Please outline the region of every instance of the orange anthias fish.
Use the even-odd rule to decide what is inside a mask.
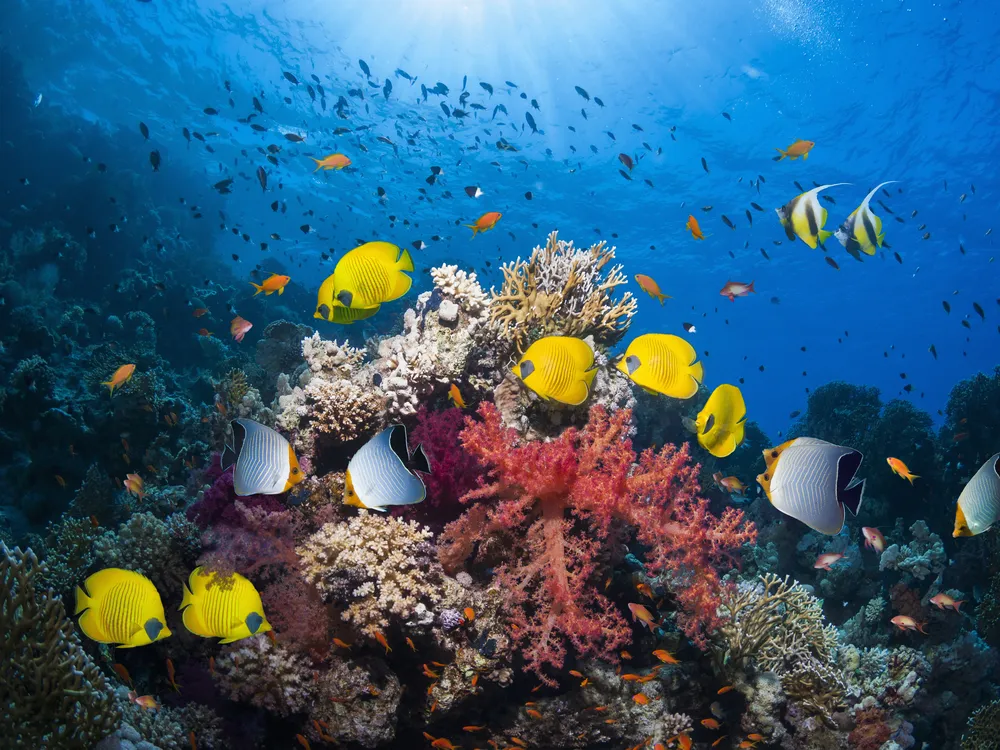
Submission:
[[[352,645],[347,643],[341,639],[336,637],[333,639],[333,643],[340,648],[350,649]]]
[[[923,629],[926,623],[919,623],[911,617],[903,615],[899,615],[891,619],[891,623],[901,630],[917,630],[926,635],[926,631]]]
[[[438,748],[442,750],[458,750],[460,746],[455,746],[449,739],[441,737],[434,740],[431,744],[431,748]]]
[[[209,661],[209,665],[210,675],[214,677],[216,673],[215,669],[216,665],[215,664],[215,660],[213,656],[210,656]]]
[[[846,557],[840,553],[827,553],[819,555],[814,564],[814,569],[820,569],[828,571],[832,570],[831,566]]]
[[[239,316],[236,316],[231,322],[230,331],[234,340],[237,342],[242,342],[246,334],[253,326],[253,324]]]
[[[640,288],[651,296],[658,299],[661,306],[665,299],[673,298],[661,291],[656,281],[648,275],[640,274],[634,276],[635,281],[639,284]]]
[[[885,550],[885,537],[879,529],[872,527],[862,527],[862,531],[865,541],[865,546],[880,553]]]
[[[450,399],[456,407],[464,409],[467,406],[458,387],[453,382],[450,387],[448,395]]]
[[[683,750],[691,750],[692,746],[692,740],[685,734],[680,734],[673,738],[675,740],[678,742],[678,746]]]
[[[648,584],[643,582],[635,583],[635,587],[638,593],[650,599],[654,599],[654,594],[652,589]]]
[[[320,160],[310,157],[317,165],[315,172],[321,169],[328,170],[340,170],[352,164],[351,160],[342,153],[334,153],[327,156]]]
[[[152,695],[139,696],[133,691],[128,692],[128,699],[133,703],[141,707],[146,710],[155,710],[159,708],[159,705]]]
[[[960,611],[960,605],[964,603],[967,600],[955,600],[950,596],[942,592],[936,595],[929,600],[932,604],[936,605],[939,609],[943,610],[949,607],[953,608],[956,613]]]
[[[670,652],[664,649],[657,649],[651,653],[658,658],[662,662],[666,664],[678,664],[679,662]]]
[[[647,705],[649,702],[649,698],[643,693],[636,693],[632,698],[634,702],[640,705]]]
[[[753,280],[748,284],[740,282],[728,281],[720,291],[720,295],[728,297],[731,301],[735,301],[735,297],[744,297],[752,293],[756,293]]]
[[[123,484],[128,492],[141,500],[145,498],[144,487],[144,483],[141,477],[137,474],[131,473],[133,474],[128,474],[126,480],[123,480]]]
[[[888,457],[886,460],[891,469],[896,475],[908,480],[912,486],[914,478],[919,478],[918,475],[912,474],[904,462],[898,458]]]
[[[210,311],[206,308],[197,308],[192,311],[192,317],[199,318],[208,313]]]
[[[723,477],[721,472],[715,472],[713,475],[713,480],[717,487],[722,490],[731,494],[744,494],[746,487],[736,476]]]
[[[190,731],[188,736],[191,748],[191,750],[197,750],[197,746],[195,734],[193,731]]]
[[[204,328],[200,328],[197,333],[201,336],[204,337],[211,337],[214,333]]]
[[[718,721],[712,718],[707,718],[700,721],[701,725],[709,729],[717,730],[721,727]]]
[[[267,296],[276,292],[281,296],[285,287],[290,282],[290,277],[286,275],[280,275],[272,273],[260,286],[252,282],[248,282],[257,290],[253,296],[256,296],[262,292]]]
[[[389,646],[385,637],[381,632],[376,632],[375,637],[376,641],[385,648],[385,653],[387,654],[392,651],[391,647]]]
[[[130,686],[132,686],[133,682],[127,669],[125,666],[119,663],[113,663],[113,669],[120,678]]]
[[[804,140],[797,140],[783,150],[779,148],[774,149],[782,155],[773,159],[776,161],[780,161],[787,157],[793,160],[800,158],[806,159],[808,154],[815,145],[815,142]]]
[[[166,663],[168,678],[169,683],[173,689],[179,693],[180,691],[180,686],[176,683],[174,666],[171,659],[167,658]]]
[[[696,218],[692,215],[689,216],[685,226],[690,232],[693,238],[697,240],[704,240],[705,237]]]
[[[410,637],[406,637],[405,641],[414,653],[415,651],[416,653],[417,649],[414,643]]]
[[[133,364],[124,364],[117,368],[109,381],[100,383],[109,387],[110,391],[110,395],[113,395],[114,389],[126,382],[132,377],[136,366]]]
[[[641,604],[633,603],[629,603],[628,607],[633,617],[633,621],[640,620],[648,627],[652,633],[654,627],[658,627],[658,626],[649,610]]]
[[[311,750],[311,746],[307,738],[300,734],[296,734],[296,738],[300,745],[307,750]]]
[[[502,216],[501,212],[487,212],[477,219],[474,224],[464,225],[473,230],[473,238],[479,233],[487,231],[493,228]]]

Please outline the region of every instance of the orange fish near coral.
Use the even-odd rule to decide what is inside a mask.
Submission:
[[[326,170],[340,170],[352,164],[351,160],[343,154],[339,153],[334,153],[327,156],[320,160],[310,157],[317,165],[315,172],[321,169]]]
[[[705,237],[696,218],[690,214],[686,223],[686,227],[690,232],[693,238],[697,240],[704,240]]]
[[[141,500],[145,498],[144,487],[144,483],[142,479],[138,474],[132,473],[133,474],[128,474],[126,480],[122,480],[127,491],[132,495],[139,498]]]
[[[376,641],[385,648],[385,653],[387,654],[392,651],[391,647],[389,646],[385,637],[381,632],[376,632],[375,637]]]
[[[449,390],[448,396],[455,406],[462,409],[466,408],[466,404],[457,385],[452,383]]]
[[[211,337],[214,333],[209,331],[205,328],[200,328],[197,333],[201,336],[204,337]]]
[[[643,693],[638,693],[632,696],[633,701],[639,705],[647,705],[649,702],[649,698]]]
[[[113,396],[114,389],[128,381],[133,375],[136,366],[133,364],[124,364],[117,368],[109,381],[100,383],[109,387],[109,393]]]
[[[479,233],[488,231],[493,228],[502,216],[501,212],[487,212],[477,219],[475,223],[464,225],[473,230],[473,238]]]
[[[720,295],[727,297],[732,301],[737,297],[743,297],[747,296],[751,293],[756,293],[753,280],[748,284],[741,282],[728,281],[720,291]]]
[[[912,474],[904,462],[898,458],[888,457],[886,460],[891,469],[896,475],[909,481],[912,486],[914,478],[919,478],[918,475]]]
[[[658,658],[662,662],[666,664],[678,664],[679,662],[670,652],[664,649],[657,649],[651,653]]]
[[[773,159],[776,161],[781,161],[787,157],[793,160],[800,158],[807,159],[808,154],[815,145],[815,142],[804,140],[797,140],[783,150],[779,148],[774,149],[779,152],[780,156]]]
[[[273,273],[260,286],[252,282],[248,282],[257,290],[253,296],[256,296],[262,292],[267,296],[276,292],[281,296],[285,287],[290,282],[290,277],[286,275],[280,275]]]
[[[333,639],[333,643],[340,648],[350,649],[352,645],[347,643],[341,639],[336,637]]]
[[[885,549],[885,537],[879,529],[872,527],[862,527],[862,531],[865,541],[866,548],[872,549],[880,553]]]
[[[475,610],[471,607],[466,607],[463,611],[464,617],[467,623],[473,622],[475,618]]]
[[[707,718],[700,721],[700,723],[706,728],[714,730],[718,730],[721,726],[718,721],[712,718]]]
[[[125,666],[119,663],[113,663],[113,669],[120,678],[131,687],[133,682],[127,669]]]
[[[170,658],[166,658],[166,663],[168,678],[169,683],[173,689],[179,693],[180,691],[180,686],[176,683],[174,666],[172,661]]]
[[[959,613],[961,605],[967,600],[957,600],[943,592],[936,595],[929,600],[932,604],[936,605],[939,609],[943,610],[950,607]]]
[[[159,705],[152,695],[138,696],[136,692],[130,691],[128,694],[128,699],[133,703],[141,707],[146,710],[155,710],[159,708]]]
[[[814,564],[814,569],[820,569],[828,571],[832,570],[831,566],[844,558],[844,555],[840,553],[828,553],[826,554],[820,554]]]
[[[661,306],[665,299],[673,298],[661,291],[656,281],[648,275],[640,274],[634,276],[635,281],[639,284],[640,288],[652,297],[658,299]]]
[[[193,317],[198,318],[202,317],[210,311],[206,308],[197,308],[192,311]]]
[[[719,489],[732,494],[744,494],[746,487],[736,476],[723,477],[721,472],[715,472],[713,475],[713,481]]]
[[[633,603],[629,603],[628,607],[633,617],[633,621],[639,620],[649,627],[650,631],[653,631],[654,627],[659,627],[652,615],[646,607],[641,604]]]
[[[253,326],[253,324],[239,316],[236,316],[231,322],[230,331],[234,340],[239,343],[242,342],[246,334]]]
[[[891,619],[891,623],[901,630],[907,630],[912,631],[916,630],[926,635],[926,631],[923,629],[926,623],[919,623],[911,617],[903,615],[899,615]]]
[[[311,750],[311,746],[307,738],[306,738],[301,734],[296,734],[296,738],[300,745],[307,750]]]

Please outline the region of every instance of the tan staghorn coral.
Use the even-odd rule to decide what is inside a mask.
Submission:
[[[116,729],[120,718],[103,675],[84,652],[71,620],[67,617],[61,601],[51,593],[35,589],[42,569],[32,551],[11,550],[0,544],[0,726],[8,728],[3,733],[3,746],[13,748],[55,748],[88,750]]]
[[[391,619],[413,626],[429,625],[433,618],[432,607],[440,602],[443,574],[434,554],[430,531],[413,522],[362,512],[345,523],[327,523],[296,549],[302,561],[304,578],[316,586],[325,599],[347,604],[342,617],[371,636],[389,627]]]
[[[597,343],[607,345],[614,343],[626,332],[637,309],[636,299],[627,291],[618,299],[613,298],[616,288],[628,282],[620,264],[604,269],[615,258],[615,250],[602,241],[585,250],[574,247],[572,243],[558,240],[557,232],[551,232],[544,247],[535,246],[529,260],[518,259],[503,266],[504,282],[499,292],[493,289],[489,313],[490,327],[503,338],[515,344],[520,352],[531,341],[545,335],[561,334],[583,337],[592,334]]]
[[[726,620],[717,633],[714,650],[723,669],[730,672],[752,668],[777,675],[786,694],[792,701],[808,711],[828,719],[834,711],[845,705],[846,681],[836,662],[838,635],[835,627],[825,623],[821,602],[798,583],[767,574],[756,583],[743,584],[724,593],[719,610]]]

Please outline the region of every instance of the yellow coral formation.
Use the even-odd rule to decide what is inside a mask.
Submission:
[[[430,608],[440,602],[442,570],[433,557],[432,532],[414,522],[362,512],[347,523],[327,523],[295,550],[300,555],[304,579],[316,586],[326,599],[334,599],[349,603],[342,617],[371,636],[388,628],[391,620],[433,619]]]
[[[490,326],[501,337],[515,344],[521,353],[530,341],[545,335],[557,334],[579,336],[593,335],[597,343],[612,344],[626,332],[638,306],[633,295],[627,291],[617,300],[612,296],[617,287],[628,282],[619,263],[604,272],[605,267],[615,258],[615,250],[602,241],[585,250],[575,248],[572,243],[558,240],[557,232],[551,232],[544,247],[536,246],[527,262],[521,259],[502,265],[504,281],[499,293],[493,289],[489,313]]]

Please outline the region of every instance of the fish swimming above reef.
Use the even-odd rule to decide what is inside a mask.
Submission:
[[[723,383],[715,389],[696,419],[696,433],[699,444],[714,456],[722,458],[731,455],[743,441],[747,414],[745,402],[739,387]]]
[[[240,418],[231,421],[234,438],[232,445],[226,445],[222,457],[221,464],[223,471],[234,465],[234,491],[240,497],[258,494],[274,495],[286,492],[305,478],[292,447],[286,438],[271,428],[249,419]]]
[[[858,208],[854,210],[834,233],[837,239],[855,259],[861,260],[859,252],[873,257],[878,249],[882,246],[884,238],[881,219],[873,213],[869,205],[871,200],[880,188],[895,181],[888,181],[878,185],[867,195]]]
[[[273,630],[266,618],[260,596],[252,582],[238,573],[220,577],[217,572],[198,567],[190,575],[187,583],[183,588],[182,601],[179,608],[185,628],[192,634],[207,638],[221,638],[220,645],[229,643]],[[214,581],[218,575],[224,583]]]
[[[781,161],[787,157],[793,160],[800,158],[807,159],[810,151],[815,146],[815,142],[804,140],[797,140],[785,149],[776,148],[775,150],[779,152],[780,156],[772,158],[775,161]]]
[[[837,535],[843,527],[845,518],[845,507],[856,517],[862,501],[865,480],[855,481],[855,476],[864,456],[857,450],[813,438],[800,437],[764,451],[766,470],[756,478],[773,506],[783,513],[797,519],[822,534]]]
[[[319,290],[317,312],[325,305],[332,309],[336,304],[348,308],[369,309],[404,296],[412,286],[412,278],[405,273],[415,271],[409,251],[387,242],[376,241],[363,244],[349,251],[338,261],[333,274],[324,281]],[[330,318],[326,315],[321,315],[325,320]]]
[[[317,159],[310,157],[317,165],[314,172],[318,171],[322,169],[326,171],[333,170],[340,170],[352,164],[351,160],[345,155],[341,153],[335,153],[326,156],[322,159]]]
[[[828,214],[826,210],[819,205],[818,193],[832,187],[844,185],[848,183],[835,183],[820,186],[800,194],[782,207],[775,210],[789,240],[794,241],[797,237],[813,249],[822,244],[834,233],[823,230]]]
[[[257,290],[253,296],[256,296],[262,292],[268,297],[275,292],[282,295],[285,287],[290,281],[290,276],[273,273],[262,284],[258,285],[253,282],[248,282]]]
[[[958,500],[953,537],[965,537],[978,535],[990,529],[1000,518],[1000,452],[987,460],[963,489]]]
[[[408,445],[406,428],[402,425],[393,425],[381,432],[366,443],[352,458],[348,465],[345,481],[344,504],[383,512],[389,506],[410,505],[422,502],[427,497],[423,479],[416,472],[431,473],[430,461],[420,444],[411,452]]]
[[[588,399],[596,371],[594,367],[594,351],[588,343],[579,338],[567,336],[546,336],[532,343],[512,371],[526,386],[544,400],[552,400],[569,405],[579,405]]]
[[[118,568],[106,568],[91,575],[75,591],[76,597],[75,614],[82,614],[78,623],[85,636],[100,643],[114,644],[121,648],[130,648],[146,645],[170,636],[160,595],[151,581],[139,573]]]
[[[128,381],[134,373],[135,369],[135,364],[124,364],[117,368],[115,372],[112,376],[109,381],[100,383],[109,387],[109,395],[113,395],[114,389]]]
[[[473,238],[479,233],[488,231],[494,228],[497,223],[502,216],[501,212],[486,212],[476,220],[474,224],[466,224],[465,226],[473,230]]]
[[[668,334],[643,334],[630,342],[623,357],[616,367],[635,383],[649,392],[686,400],[694,395],[704,378],[703,365],[697,361],[697,354],[692,346],[682,338]]]

